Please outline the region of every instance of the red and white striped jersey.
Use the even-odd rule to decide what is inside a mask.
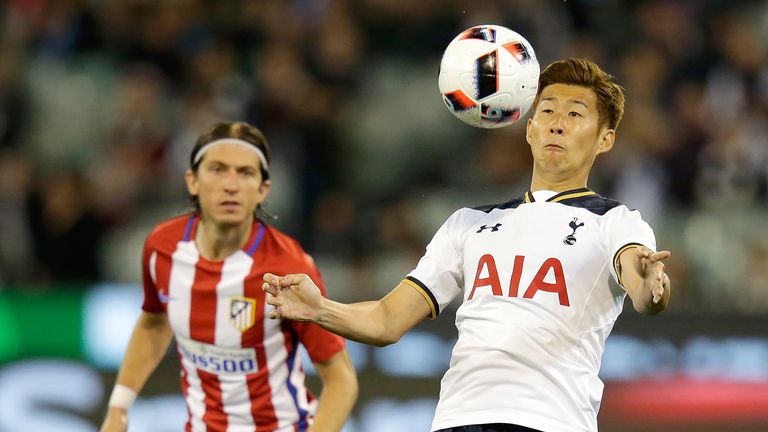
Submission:
[[[325,361],[344,348],[344,340],[314,324],[267,319],[268,308],[262,288],[264,272],[309,274],[325,295],[325,288],[312,260],[294,239],[258,221],[254,221],[251,237],[244,248],[222,261],[210,261],[201,256],[193,240],[200,217],[188,215],[174,218],[159,224],[146,239],[143,256],[144,310],[152,313],[165,312],[175,335],[181,367],[181,386],[189,413],[186,431],[303,431],[308,429],[317,402],[305,386],[298,344],[303,344],[314,362]]]

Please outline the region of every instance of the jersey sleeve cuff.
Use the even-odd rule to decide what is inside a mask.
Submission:
[[[436,299],[432,292],[419,280],[412,276],[407,276],[402,282],[412,287],[418,291],[424,298],[427,302],[430,308],[430,319],[434,319],[438,316],[440,312],[439,308],[439,304]]]
[[[620,257],[623,252],[633,248],[644,246],[643,244],[635,242],[631,242],[626,244],[618,249],[613,258],[613,269],[616,276],[617,281],[622,288],[624,285],[622,280],[620,271],[619,267],[620,263]]]

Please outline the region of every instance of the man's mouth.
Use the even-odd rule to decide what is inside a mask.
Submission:
[[[545,146],[546,149],[555,150],[564,150],[564,147],[560,145],[556,144],[549,144]]]

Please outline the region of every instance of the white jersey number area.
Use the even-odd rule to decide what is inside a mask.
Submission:
[[[176,341],[182,356],[193,364],[198,368],[207,372],[219,375],[242,374],[255,373],[258,369],[258,365],[254,348],[231,348],[202,343],[181,336],[177,336]]]

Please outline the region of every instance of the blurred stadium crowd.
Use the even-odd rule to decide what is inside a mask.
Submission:
[[[495,131],[476,130],[451,117],[437,91],[437,71],[442,50],[458,31],[475,24],[498,23],[523,33],[534,46],[542,66],[565,56],[589,57],[617,76],[627,89],[628,105],[614,151],[598,161],[590,187],[639,209],[656,229],[660,247],[674,251],[668,268],[676,287],[670,311],[768,313],[768,3],[761,1],[711,1],[369,0],[217,1],[209,0],[7,0],[0,7],[0,286],[6,289],[76,289],[96,281],[138,281],[142,240],[156,222],[188,210],[182,178],[195,137],[217,120],[244,119],[263,129],[273,148],[273,188],[267,210],[280,216],[271,223],[296,236],[315,257],[335,298],[367,300],[389,290],[414,266],[434,231],[455,208],[511,200],[528,188],[531,162],[521,125]]]

